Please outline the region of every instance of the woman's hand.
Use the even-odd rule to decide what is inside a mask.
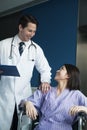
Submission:
[[[69,113],[74,116],[75,115],[79,112],[83,112],[87,113],[87,107],[83,106],[75,106],[71,107],[71,108]]]
[[[37,111],[32,102],[28,101],[26,102],[25,103],[26,111],[26,115],[30,117],[31,119],[35,120],[36,119],[38,114]]]

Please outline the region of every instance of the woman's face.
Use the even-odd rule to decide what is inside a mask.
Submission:
[[[67,80],[69,78],[67,72],[66,68],[64,67],[66,66],[62,66],[59,70],[56,71],[56,74],[54,79],[57,81],[63,80]]]

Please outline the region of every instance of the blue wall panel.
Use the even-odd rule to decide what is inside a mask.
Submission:
[[[76,55],[77,37],[77,30],[78,4],[78,0],[49,0],[49,1],[42,4],[40,4],[22,11],[22,13],[27,14],[32,14],[37,17],[37,18],[39,22],[39,27],[33,40],[37,43],[42,47],[52,69],[52,81],[51,85],[55,86],[54,76],[56,71],[59,67],[65,63],[77,64],[76,63]],[[35,69],[34,71],[34,75],[32,79],[32,86],[38,86],[39,83],[37,82],[39,81],[38,77],[39,77]]]

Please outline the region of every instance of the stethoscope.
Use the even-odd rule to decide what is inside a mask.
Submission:
[[[31,39],[31,43],[28,47],[28,60],[35,61],[35,56],[37,47],[36,46],[32,41]],[[9,59],[12,59],[13,58],[12,53],[13,48],[14,44],[13,46],[14,37],[13,36],[11,43],[11,47],[10,52]],[[32,46],[35,50],[35,52],[34,56],[31,56],[30,52],[29,51],[31,48]]]

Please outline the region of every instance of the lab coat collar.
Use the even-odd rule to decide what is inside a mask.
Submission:
[[[14,36],[14,40],[13,45],[15,46],[19,46],[19,43],[24,41],[21,41],[21,40],[18,35],[18,34]],[[30,45],[31,44],[31,40],[24,42],[26,46],[26,47]]]

